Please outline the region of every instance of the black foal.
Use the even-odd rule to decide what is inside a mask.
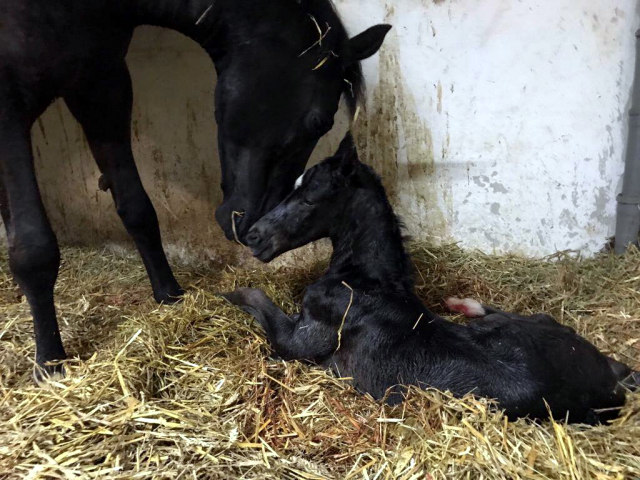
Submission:
[[[341,376],[352,377],[355,387],[377,398],[386,396],[391,404],[402,400],[403,386],[410,384],[450,391],[458,397],[470,393],[496,399],[509,417],[548,418],[547,403],[554,417],[589,423],[614,416],[625,401],[625,389],[620,382],[632,371],[611,360],[572,330],[545,316],[511,318],[507,315],[490,315],[467,326],[451,323],[427,310],[414,293],[411,261],[404,248],[400,226],[378,177],[369,167],[359,162],[353,140],[348,133],[335,156],[310,169],[297,181],[295,190],[278,206],[254,225],[246,238],[255,256],[266,262],[285,252],[324,237],[330,237],[334,249],[328,272],[306,289],[301,314],[288,317],[261,290],[242,288],[224,296],[252,314],[264,329],[276,353],[286,360],[301,359],[331,368]],[[614,409],[598,414],[596,409]]]

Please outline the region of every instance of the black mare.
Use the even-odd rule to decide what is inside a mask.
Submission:
[[[247,238],[255,256],[266,262],[287,251],[323,237],[331,238],[333,251],[328,272],[306,289],[300,314],[289,318],[261,290],[245,288],[223,295],[253,315],[264,329],[275,352],[284,359],[302,359],[332,369],[341,376],[352,377],[355,388],[393,403],[402,400],[403,386],[410,384],[450,391],[459,396],[469,393],[496,399],[509,417],[544,418],[548,416],[545,400],[555,417],[575,422],[593,422],[616,415],[616,411],[599,414],[593,410],[620,407],[625,402],[625,387],[620,384],[631,372],[627,367],[607,357],[569,328],[561,325],[547,315],[515,316],[491,310],[492,314],[467,326],[451,323],[427,310],[414,293],[411,261],[404,248],[400,226],[378,177],[369,167],[359,162],[353,140],[348,134],[336,155],[311,168],[297,181],[295,190],[280,204],[252,227]]]
[[[242,240],[253,223],[285,197],[302,171],[319,138],[331,128],[342,93],[353,111],[363,82],[359,61],[377,52],[390,26],[380,24],[350,39],[329,0],[0,0],[0,211],[7,231],[10,269],[29,302],[34,320],[37,365],[66,358],[56,319],[53,296],[60,260],[57,241],[44,209],[34,171],[30,133],[31,126],[53,100],[61,96],[83,128],[102,176],[100,186],[111,191],[117,211],[142,256],[157,302],[170,302],[183,293],[165,258],[156,214],[136,169],[131,148],[130,128],[132,88],[125,57],[135,27],[147,23],[177,30],[197,41],[211,56],[218,74],[215,99],[224,200],[215,216],[228,238],[233,238],[232,212],[244,214],[236,219],[237,236]],[[61,366],[48,366],[38,374],[62,372]]]

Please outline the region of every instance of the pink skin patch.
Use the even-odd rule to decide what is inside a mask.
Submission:
[[[454,297],[450,297],[446,299],[446,304],[448,308],[452,311],[457,312],[462,314],[466,317],[472,318],[485,316],[486,312],[480,303],[477,301],[469,298],[465,299],[459,299]]]

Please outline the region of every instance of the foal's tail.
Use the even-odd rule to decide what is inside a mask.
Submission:
[[[446,298],[446,305],[451,311],[460,313],[469,318],[482,317],[494,313],[499,313],[503,314],[506,313],[497,309],[484,305],[477,301],[471,298],[461,299],[453,297]]]

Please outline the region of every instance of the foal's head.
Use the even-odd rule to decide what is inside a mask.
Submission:
[[[348,208],[354,192],[357,170],[364,167],[359,161],[352,135],[348,132],[335,155],[312,167],[296,180],[294,190],[275,208],[253,225],[248,234],[246,240],[254,255],[262,261],[268,262],[283,253],[319,239],[331,236],[332,231],[338,226],[343,214]]]
[[[242,241],[246,241],[246,234],[255,222],[274,207],[291,191],[294,181],[302,172],[319,139],[332,128],[342,93],[353,111],[362,82],[362,75],[359,62],[375,53],[380,47],[391,26],[377,25],[350,39],[329,1],[301,2],[286,0],[286,18],[273,18],[273,11],[265,12],[266,18],[259,26],[263,29],[255,32],[239,25],[229,48],[216,62],[218,81],[216,89],[216,114],[222,170],[223,204],[216,210],[216,219],[230,240],[236,235]],[[283,8],[280,2],[255,2],[266,9]],[[326,4],[323,12],[309,13],[304,6]],[[252,12],[246,18],[255,18],[261,12]]]

